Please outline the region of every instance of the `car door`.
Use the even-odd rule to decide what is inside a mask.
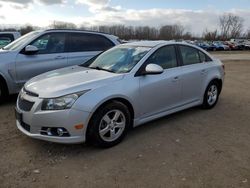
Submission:
[[[161,66],[164,70],[163,74],[151,75],[143,75],[139,77],[140,91],[140,106],[143,113],[142,115],[143,119],[152,115],[172,109],[178,106],[180,102],[181,96],[181,69],[178,65],[177,60],[175,46],[173,45],[169,45],[159,48],[155,53],[150,56],[143,66],[153,63]]]
[[[199,54],[199,50],[190,46],[183,45],[179,45],[179,48],[180,56],[182,60],[182,79],[183,77],[182,84],[182,101],[183,105],[185,105],[190,103],[195,102],[201,99],[202,93],[202,84],[207,71],[206,68],[205,62],[202,62]]]
[[[20,84],[23,84],[28,80],[33,77],[48,71],[64,67],[69,66],[67,62],[67,54],[65,51],[66,40],[66,36],[65,33],[48,33],[43,35],[36,39],[32,42],[29,44],[37,47],[39,51],[37,53],[33,54],[25,54],[25,51],[23,50],[17,55],[16,62],[16,71],[17,79]]]
[[[68,53],[69,51],[68,57],[68,61],[70,65],[78,65],[83,63],[100,53],[114,46],[113,42],[110,41],[110,40],[103,36],[97,34],[85,33],[75,32],[71,32],[73,33],[69,33],[69,44]]]

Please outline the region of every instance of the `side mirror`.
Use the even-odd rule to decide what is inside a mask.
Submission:
[[[148,64],[145,69],[145,74],[147,75],[160,74],[164,72],[164,69],[160,66],[156,64]]]
[[[30,45],[29,45],[25,47],[25,54],[28,54],[29,55],[37,53],[39,50],[36,46]]]

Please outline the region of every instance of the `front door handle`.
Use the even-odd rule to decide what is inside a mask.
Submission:
[[[63,56],[59,56],[55,57],[55,59],[65,59],[67,57]]]

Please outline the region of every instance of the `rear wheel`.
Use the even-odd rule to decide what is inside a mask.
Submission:
[[[0,79],[0,103],[4,102],[5,98],[6,99],[8,91],[7,93],[7,90],[5,85]]]
[[[128,130],[129,126],[131,122],[131,116],[127,106],[120,102],[116,101],[114,101],[102,107],[96,111],[91,119],[88,129],[87,134],[87,141],[89,141],[95,145],[102,147],[111,147],[121,142],[125,136]]]
[[[219,86],[218,82],[214,81],[212,81],[208,86],[205,92],[203,102],[203,107],[206,109],[210,109],[212,108],[217,104],[219,96]]]

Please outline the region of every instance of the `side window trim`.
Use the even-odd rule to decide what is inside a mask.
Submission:
[[[183,61],[180,49],[180,44],[177,44],[175,45],[177,50],[176,49],[177,57],[179,62],[179,66],[184,66],[183,63]]]
[[[201,57],[201,53],[203,53],[205,55],[204,53],[197,49],[198,55],[199,55],[200,63],[203,63],[205,63],[203,62],[202,62]],[[205,57],[205,61],[206,63],[206,55]]]
[[[68,53],[70,46],[70,33],[68,32],[66,33],[65,34],[65,44],[64,53]]]

